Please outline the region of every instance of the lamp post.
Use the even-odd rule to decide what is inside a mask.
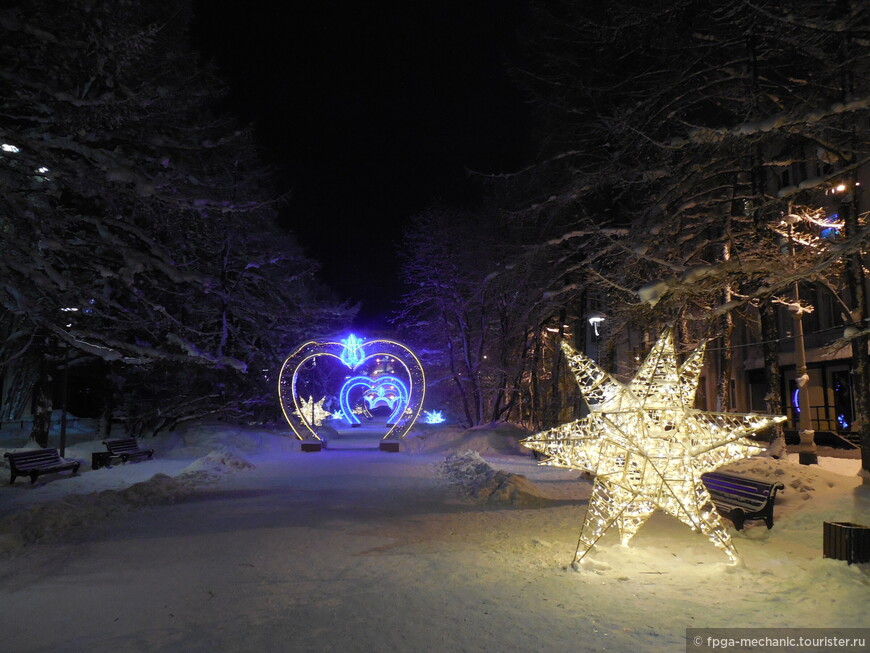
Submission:
[[[800,464],[816,464],[818,460],[810,416],[809,391],[809,377],[807,367],[802,318],[803,312],[800,305],[799,283],[796,279],[793,285],[793,302],[790,308],[794,324],[796,380],[798,395],[798,429],[800,442],[798,451]],[[790,214],[787,220],[789,253],[793,257],[795,253],[793,234],[793,225],[794,219]]]
[[[63,372],[62,377],[61,402],[60,437],[59,454],[62,458],[65,454],[67,418],[68,382],[69,354],[69,342],[65,340],[64,345]],[[67,321],[65,325],[68,330],[73,327],[72,314],[78,312],[78,307],[64,307],[60,309],[63,313],[68,314]]]
[[[62,379],[61,408],[60,433],[60,438],[59,455],[63,458],[65,454],[66,438],[67,416],[68,373],[69,359],[69,344],[64,344],[64,363]]]
[[[593,359],[600,364],[601,362],[600,340],[602,335],[600,331],[602,329],[605,318],[604,314],[597,311],[592,311],[588,317],[588,322],[592,329],[592,335],[590,338],[591,344],[594,344],[594,354]]]

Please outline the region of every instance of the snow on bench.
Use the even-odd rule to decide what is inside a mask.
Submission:
[[[10,484],[13,484],[18,475],[29,476],[33,484],[41,474],[53,473],[72,469],[72,474],[76,474],[81,464],[77,461],[68,461],[60,457],[58,450],[53,448],[45,449],[31,450],[5,453],[4,457],[9,459],[11,474]]]
[[[103,443],[112,457],[119,457],[124,464],[131,460],[147,457],[149,460],[153,457],[154,449],[144,449],[140,448],[136,438],[131,437],[129,438],[124,438],[105,440]]]
[[[753,478],[718,472],[709,472],[702,474],[701,478],[711,496],[712,501],[718,512],[732,521],[737,530],[741,530],[745,521],[763,519],[769,530],[773,525],[773,507],[777,490],[785,490],[782,482],[771,483]]]

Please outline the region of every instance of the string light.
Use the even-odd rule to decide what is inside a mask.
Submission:
[[[701,479],[701,474],[730,462],[761,453],[762,449],[745,437],[786,419],[781,416],[708,412],[692,408],[703,360],[704,347],[695,350],[681,366],[677,365],[673,328],[666,330],[628,384],[618,382],[591,359],[563,342],[562,346],[591,413],[585,418],[534,435],[522,441],[524,445],[549,457],[542,463],[595,473],[596,477],[574,559],[575,568],[610,527],[617,526],[623,544],[627,544],[647,518],[658,508],[706,536],[735,562],[739,557]]]

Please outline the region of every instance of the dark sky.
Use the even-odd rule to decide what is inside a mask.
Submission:
[[[468,180],[467,169],[485,172],[512,170],[521,164],[526,143],[526,111],[521,94],[509,81],[504,58],[515,53],[515,27],[522,19],[519,0],[488,0],[424,2],[415,0],[342,3],[249,0],[235,3],[198,1],[195,37],[203,51],[216,59],[231,87],[234,107],[244,120],[254,120],[269,156],[282,168],[285,187],[293,192],[283,216],[310,254],[322,262],[324,278],[344,298],[363,301],[362,321],[373,320],[391,308],[400,291],[395,253],[400,230],[408,217],[438,199],[471,201],[476,184]]]

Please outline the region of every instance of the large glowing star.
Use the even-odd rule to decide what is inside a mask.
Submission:
[[[562,346],[591,413],[582,419],[530,436],[522,444],[549,457],[543,463],[584,470],[596,475],[575,558],[575,567],[610,527],[616,526],[625,545],[657,508],[703,533],[735,562],[738,554],[701,478],[702,473],[743,458],[761,453],[762,449],[745,437],[786,418],[779,416],[707,412],[692,408],[705,348],[696,349],[681,366],[677,364],[672,328],[659,339],[631,382],[622,385],[589,358],[563,342]]]
[[[411,429],[421,410],[425,392],[425,378],[420,362],[410,349],[397,342],[382,339],[367,341],[352,334],[339,341],[307,342],[298,347],[284,362],[278,380],[279,399],[285,419],[300,440],[321,440],[311,420],[301,418],[308,406],[298,393],[300,373],[305,366],[316,364],[318,356],[335,359],[357,374],[343,384],[339,391],[342,417],[352,422],[359,421],[348,397],[351,390],[361,387],[364,394],[363,399],[372,408],[382,405],[388,406],[392,412],[388,421],[390,428],[382,438],[402,438]],[[396,375],[379,377],[372,379],[361,373],[368,363],[386,360],[395,361]]]

